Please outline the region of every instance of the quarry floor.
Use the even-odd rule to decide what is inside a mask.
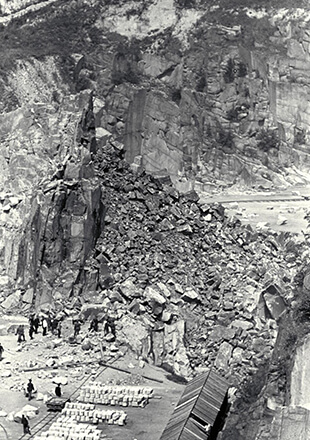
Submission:
[[[98,382],[109,383],[132,384],[153,387],[153,396],[145,408],[135,407],[113,407],[97,405],[103,409],[113,409],[124,410],[127,414],[127,422],[125,426],[101,424],[105,438],[119,440],[158,440],[168,421],[184,389],[184,385],[168,380],[168,373],[157,367],[147,364],[141,368],[137,359],[128,351],[117,359],[119,354],[109,361],[113,366],[132,371],[132,375],[97,365],[88,365],[75,371],[75,368],[63,368],[55,370],[42,370],[26,372],[18,365],[36,361],[40,367],[40,360],[46,359],[53,356],[53,349],[48,348],[49,342],[56,338],[49,334],[45,337],[39,332],[31,342],[26,333],[26,343],[18,344],[16,335],[1,333],[0,340],[5,349],[3,359],[0,363],[0,409],[7,413],[16,412],[29,403],[39,409],[39,414],[30,421],[32,436],[23,436],[22,425],[8,420],[6,416],[0,417],[0,440],[18,440],[22,438],[33,438],[38,432],[40,425],[36,428],[37,424],[47,416],[47,409],[43,401],[34,399],[30,403],[21,391],[13,391],[9,389],[15,383],[21,380],[26,383],[30,377],[40,393],[53,395],[55,385],[52,381],[53,376],[65,376],[68,380],[68,384],[62,387],[63,397],[71,397],[71,401],[75,401],[78,396],[80,385],[89,383],[95,377]],[[24,318],[14,317],[14,322],[20,320],[24,322]],[[147,376],[158,381],[144,379],[142,375]],[[3,377],[8,371],[12,372],[10,377]],[[10,319],[3,321],[0,316],[0,324],[4,322],[9,323]],[[48,430],[47,425],[42,431]]]
[[[253,227],[269,228],[278,232],[290,232],[296,234],[309,234],[310,230],[308,221],[305,217],[310,211],[310,186],[304,186],[302,187],[294,187],[280,191],[256,191],[230,192],[212,195],[201,195],[201,203],[221,203],[225,208],[227,215],[237,216],[244,225],[250,224]]]

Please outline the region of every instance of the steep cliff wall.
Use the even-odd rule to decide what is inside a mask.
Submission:
[[[97,124],[110,132],[126,145],[126,159],[132,164],[135,160],[150,172],[170,174],[177,189],[184,191],[195,187],[198,191],[209,190],[215,181],[221,181],[223,185],[242,184],[268,187],[307,182],[307,172],[309,168],[308,145],[308,81],[307,70],[308,32],[307,9],[258,8],[251,10],[243,6],[236,6],[232,13],[229,9],[192,1],[187,6],[171,1],[125,2],[113,1],[90,4],[63,2],[24,16],[20,25],[16,30],[12,21],[2,33],[4,55],[9,51],[23,64],[26,56],[49,58],[49,64],[56,63],[67,74],[61,78],[76,90],[92,89],[96,92],[97,102],[96,110]],[[5,101],[20,105],[22,89],[19,83],[19,96],[16,95],[16,75],[12,74],[5,81],[2,77]],[[46,73],[42,72],[40,84],[29,90],[30,82],[25,78],[24,95],[33,96],[46,80]],[[22,52],[16,41],[24,39],[27,43],[26,51]],[[33,72],[40,69],[39,63],[33,59]],[[298,175],[293,172],[294,165],[305,174]],[[42,20],[48,20],[50,29],[42,27]],[[54,35],[60,35],[65,44],[60,45]],[[49,93],[55,97],[59,89],[55,87]]]

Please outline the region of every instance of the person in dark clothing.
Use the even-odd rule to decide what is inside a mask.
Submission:
[[[94,317],[91,322],[90,324],[89,331],[94,330],[96,333],[98,330],[98,321],[97,317]]]
[[[58,320],[55,318],[53,318],[51,322],[51,330],[54,335],[57,330],[58,326]]]
[[[33,334],[35,330],[34,329],[33,324],[30,324],[29,331],[29,336],[32,341],[33,338]]]
[[[57,397],[61,397],[62,393],[61,387],[60,384],[57,384],[56,388],[55,389],[55,394]]]
[[[34,324],[34,316],[32,313],[29,317],[29,326],[33,326]]]
[[[3,354],[4,349],[1,343],[0,344],[0,362],[2,360]]]
[[[40,320],[38,316],[36,314],[33,320],[33,324],[34,330],[36,334],[38,333],[38,329],[40,322]]]
[[[114,337],[116,336],[115,323],[115,319],[112,317],[107,315],[104,328],[104,334],[112,333]]]
[[[16,334],[17,336],[18,334],[18,338],[17,342],[19,343],[23,341],[25,341],[24,326],[25,325],[20,325],[17,327]]]
[[[33,397],[32,394],[34,390],[34,386],[31,379],[29,379],[29,381],[27,385],[28,400],[30,401],[32,398]]]
[[[61,338],[62,324],[60,320],[58,321],[57,330],[57,334],[58,338]]]
[[[51,331],[52,329],[52,319],[50,315],[48,315],[46,319],[47,323],[47,327],[48,331]]]
[[[21,420],[21,422],[23,426],[23,430],[24,434],[30,434],[31,436],[29,421],[27,417],[26,418],[24,414],[23,413]]]
[[[47,333],[48,327],[48,323],[46,318],[42,318],[42,329],[43,329],[42,334],[44,337]]]
[[[76,320],[74,323],[74,338],[76,338],[79,333],[81,328],[81,324],[79,320]]]

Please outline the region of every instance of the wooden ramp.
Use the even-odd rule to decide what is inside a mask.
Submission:
[[[211,369],[209,372],[198,376],[188,383],[167,425],[159,440],[208,440],[208,435],[205,428],[206,425],[214,426],[227,397],[227,391],[229,386],[228,382]]]

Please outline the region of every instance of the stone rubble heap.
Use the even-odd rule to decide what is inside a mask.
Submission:
[[[143,357],[151,358],[158,364],[168,363],[177,373],[187,376],[193,371],[213,366],[238,382],[250,374],[271,355],[277,335],[277,322],[292,296],[290,284],[302,260],[304,251],[302,241],[285,233],[276,234],[270,231],[255,231],[249,226],[244,228],[238,220],[226,217],[222,205],[200,205],[196,193],[192,191],[181,196],[173,187],[168,177],[154,177],[138,171],[134,173],[123,158],[124,152],[123,145],[110,139],[97,155],[95,162],[96,175],[100,178],[104,204],[109,207],[105,220],[103,232],[98,239],[93,256],[87,260],[86,265],[84,292],[96,292],[105,306],[116,313],[117,319],[116,325],[118,338],[129,343]]]

